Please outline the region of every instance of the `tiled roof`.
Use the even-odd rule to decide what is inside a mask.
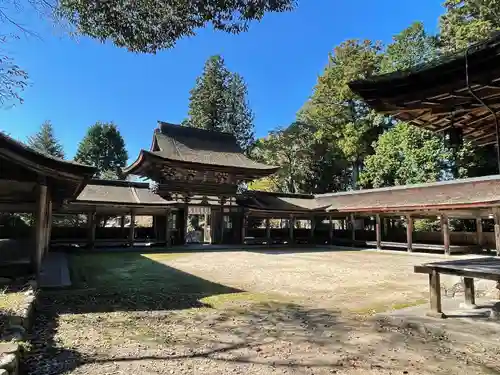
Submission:
[[[329,204],[328,211],[348,212],[363,211],[367,212],[374,211],[388,211],[401,209],[436,208],[449,208],[455,206],[476,206],[487,205],[500,202],[500,175],[485,177],[421,184],[372,189],[316,195],[316,199],[321,205]]]
[[[156,205],[160,206],[176,203],[175,201],[169,201],[165,200],[156,194],[149,190],[149,183],[141,183],[124,181],[92,180],[84,189],[75,201],[78,203],[108,203],[120,205],[148,205],[146,206]]]
[[[315,199],[313,195],[293,194],[272,193],[260,191],[249,191],[237,199],[238,204],[252,209],[261,210],[277,211],[296,212],[323,210],[330,205],[328,203],[322,204]]]
[[[237,144],[235,137],[231,134],[217,132],[165,123],[161,122],[159,128],[155,131],[153,145],[152,153],[160,157],[175,161],[222,166],[228,166],[236,168],[274,171],[278,168],[253,161],[244,155],[241,149]]]

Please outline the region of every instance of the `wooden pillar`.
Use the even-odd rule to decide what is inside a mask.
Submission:
[[[223,244],[224,242],[224,231],[225,227],[224,216],[224,205],[226,201],[225,197],[221,197],[220,200],[220,220],[219,224],[220,232],[220,244]]]
[[[331,215],[329,217],[329,244],[331,245],[333,244],[334,230],[333,223],[333,219]]]
[[[88,235],[88,248],[93,249],[95,245],[96,227],[96,214],[95,212],[91,212],[87,214]]]
[[[310,220],[311,224],[309,235],[309,244],[311,244],[315,243],[315,237],[314,237],[316,225],[316,217],[312,217]]]
[[[241,235],[241,244],[245,244],[245,238],[247,237],[248,221],[248,213],[244,212],[242,216]]]
[[[441,297],[440,275],[436,270],[432,270],[432,271],[429,275],[429,280],[430,302],[430,311],[428,315],[433,317],[444,318],[445,316],[442,311]]]
[[[441,229],[443,236],[443,241],[444,251],[445,255],[450,255],[450,236],[449,225],[448,216],[445,214],[441,214],[440,219],[441,225]]]
[[[37,206],[35,216],[35,268],[37,277],[40,274],[43,257],[44,252],[46,243],[45,236],[46,229],[45,224],[46,219],[47,203],[47,186],[43,184],[38,185],[38,189]]]
[[[129,230],[129,246],[132,247],[133,247],[135,236],[135,212],[133,211],[132,210],[130,214],[131,218]]]
[[[381,250],[382,249],[381,246],[382,239],[381,232],[381,218],[379,214],[378,213],[375,217],[376,222],[375,226],[376,238],[376,246],[377,250]]]
[[[291,216],[290,215],[289,222],[289,239],[290,245],[293,245],[294,243],[294,233],[295,221],[295,217]]]
[[[271,231],[270,218],[266,218],[265,222],[266,228],[266,241],[268,246],[272,245]]]
[[[495,208],[493,209],[494,221],[494,232],[495,236],[496,254],[498,256],[500,256],[500,210],[499,208]]]
[[[412,252],[412,248],[413,232],[413,219],[410,214],[406,216],[407,226],[407,250],[408,252]]]
[[[474,308],[476,307],[475,302],[475,297],[474,278],[464,277],[465,300],[465,308]]]
[[[480,248],[482,251],[483,243],[483,232],[482,221],[481,217],[477,217],[476,220],[476,240],[477,244]]]
[[[204,226],[203,237],[203,241],[205,244],[210,236],[210,233],[208,229],[209,225],[208,218],[209,216],[205,211],[204,216],[204,221],[205,225]]]
[[[351,238],[353,242],[356,240],[355,225],[355,218],[354,213],[351,213],[350,216],[351,234]]]
[[[46,226],[45,227],[46,229],[45,234],[45,252],[48,252],[50,248],[50,244],[52,225],[52,200],[50,194],[47,194],[47,203],[46,218],[45,222]]]
[[[166,219],[165,230],[165,234],[166,248],[171,247],[171,210],[169,207],[166,211]]]

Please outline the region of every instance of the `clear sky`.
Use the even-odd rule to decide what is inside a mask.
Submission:
[[[238,35],[230,35],[206,29],[200,31],[196,37],[181,40],[175,48],[155,55],[140,55],[86,38],[72,39],[52,30],[44,21],[36,21],[40,38],[23,38],[9,44],[8,51],[30,76],[30,85],[23,94],[25,102],[12,108],[0,109],[0,128],[15,138],[24,141],[27,136],[35,132],[44,120],[52,120],[57,137],[62,141],[68,157],[73,157],[78,144],[89,126],[98,121],[114,121],[125,138],[130,160],[134,161],[141,148],[149,149],[157,119],[178,124],[186,117],[189,93],[207,58],[215,54],[222,54],[230,70],[240,73],[248,84],[250,104],[255,113],[256,135],[263,136],[275,126],[286,126],[294,120],[295,114],[311,94],[317,78],[326,64],[329,52],[342,41],[351,38],[379,40],[387,42],[397,33],[414,21],[423,21],[429,31],[436,31],[438,17],[443,11],[440,0],[300,0],[298,9],[294,12],[266,15],[262,22],[252,24],[249,32]]]

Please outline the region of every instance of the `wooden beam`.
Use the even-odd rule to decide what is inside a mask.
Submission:
[[[354,242],[356,240],[355,223],[355,217],[354,213],[351,213],[350,215],[351,233],[351,240]]]
[[[482,249],[483,245],[483,234],[482,219],[481,217],[477,217],[476,220],[476,241],[478,246]]]
[[[310,218],[310,226],[309,239],[309,243],[311,244],[315,243],[315,236],[314,238],[316,223],[316,216],[315,218],[314,216]]]
[[[447,214],[441,213],[440,219],[442,235],[443,235],[443,241],[444,251],[445,255],[450,255],[450,239],[449,222]]]
[[[166,246],[167,248],[171,247],[171,210],[172,209],[168,208],[166,210],[166,217],[165,234]]]
[[[47,194],[47,203],[46,224],[46,232],[45,234],[46,238],[45,251],[48,252],[50,247],[52,224],[53,219],[52,216],[52,199],[50,195],[51,194]]]
[[[294,243],[294,232],[295,222],[295,218],[294,216],[290,216],[289,221],[289,235],[290,245],[293,245]]]
[[[495,241],[496,255],[500,257],[500,212],[499,208],[495,208],[493,209],[494,221],[494,227]]]
[[[248,221],[248,215],[245,211],[242,216],[241,235],[241,244],[244,244],[245,238],[247,237]]]
[[[37,277],[40,275],[43,257],[44,252],[46,243],[45,240],[45,222],[47,206],[47,186],[43,184],[38,185],[37,209],[35,215],[35,268]]]
[[[381,250],[382,249],[381,244],[382,240],[381,225],[381,218],[380,214],[377,214],[375,217],[376,222],[375,226],[376,238],[376,246],[377,250]]]
[[[332,215],[330,215],[329,218],[329,242],[331,246],[333,243],[334,232],[333,221]]]
[[[407,226],[407,250],[408,252],[412,252],[413,248],[413,223],[414,225],[413,219],[410,214],[406,216]]]
[[[93,249],[95,245],[96,235],[96,214],[95,212],[91,212],[87,214],[88,235],[88,248]]]
[[[129,235],[129,246],[132,247],[134,246],[135,232],[135,213],[133,210],[130,212],[131,222],[130,220]]]
[[[265,220],[266,230],[266,241],[268,246],[272,245],[271,230],[270,222],[270,218],[266,218]]]

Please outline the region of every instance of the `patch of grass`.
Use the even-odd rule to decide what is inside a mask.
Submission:
[[[240,293],[235,293],[214,295],[203,298],[199,301],[201,302],[212,307],[212,308],[219,309],[236,306],[244,306],[261,303],[272,302],[278,301],[284,299],[279,296],[272,296],[268,294],[255,293],[245,292]]]
[[[10,312],[19,311],[23,306],[25,297],[23,292],[12,292],[8,293],[4,292],[0,292],[0,310],[6,312]]]
[[[403,302],[398,302],[390,304],[382,304],[374,305],[360,309],[351,310],[352,313],[363,316],[371,316],[380,313],[388,311],[398,310],[410,307],[417,306],[427,303],[427,299],[419,299],[411,301]]]

